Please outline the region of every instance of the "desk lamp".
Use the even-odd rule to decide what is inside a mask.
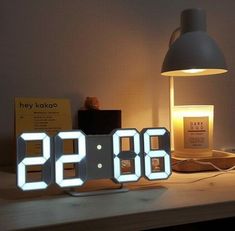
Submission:
[[[169,44],[169,49],[166,55],[162,66],[161,75],[170,77],[169,80],[170,108],[169,113],[170,121],[171,141],[172,147],[174,150],[173,135],[173,120],[172,116],[174,105],[174,77],[195,76],[204,76],[224,73],[227,72],[227,69],[224,57],[222,53],[213,39],[207,34],[206,29],[206,14],[204,10],[200,9],[185,9],[181,14],[181,26],[174,31],[171,36]]]

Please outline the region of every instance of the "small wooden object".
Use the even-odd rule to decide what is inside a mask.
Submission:
[[[182,158],[174,156],[174,152],[172,155],[172,170],[179,172],[188,172],[188,173],[192,172],[211,171],[215,171],[216,169],[212,165],[208,164],[205,162],[209,162],[218,167],[221,169],[225,170],[235,166],[235,154],[233,153],[225,152],[217,150],[213,150],[213,152],[212,157],[195,158],[189,159],[191,158]],[[204,162],[205,164],[198,163],[197,161]]]

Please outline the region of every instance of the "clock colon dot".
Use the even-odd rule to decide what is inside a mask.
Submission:
[[[102,168],[102,164],[100,162],[97,166],[98,168]]]
[[[100,145],[97,145],[97,149],[100,150],[102,149],[102,145],[98,144]]]

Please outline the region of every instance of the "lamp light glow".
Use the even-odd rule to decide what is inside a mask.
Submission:
[[[174,141],[173,121],[174,99],[174,77],[204,76],[220,74],[226,73],[228,71],[224,56],[217,45],[215,41],[207,34],[206,29],[206,14],[204,10],[200,9],[185,9],[181,14],[181,26],[174,31],[171,36],[168,50],[163,62],[161,71],[161,75],[169,77],[169,115],[170,121],[169,125],[171,134],[171,147],[174,151]]]
[[[182,72],[187,73],[189,73],[193,74],[203,72],[206,70],[204,69],[189,69],[187,70],[182,70]]]
[[[227,70],[225,69],[187,69],[185,70],[176,70],[163,72],[160,74],[164,76],[181,77],[199,76],[205,76],[218,74],[222,74],[227,72]]]

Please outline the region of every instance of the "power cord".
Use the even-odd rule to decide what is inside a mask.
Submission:
[[[227,169],[222,169],[217,166],[211,162],[207,161],[201,161],[191,158],[189,159],[183,160],[175,163],[173,164],[172,165],[172,166],[179,165],[186,162],[192,162],[203,165],[209,165],[213,167],[215,169],[221,172],[229,172],[235,169],[235,165]]]
[[[198,164],[205,165],[209,165],[213,167],[213,168],[219,172],[214,173],[216,174],[205,176],[206,177],[201,177],[197,179],[190,180],[186,182],[185,180],[183,181],[172,181],[164,180],[164,184],[188,184],[197,183],[197,182],[212,178],[214,178],[224,174],[231,173],[229,174],[235,173],[235,171],[233,172],[231,171],[235,169],[235,165],[227,169],[222,169],[214,164],[208,161],[201,161],[191,158],[189,159],[187,159],[179,161],[171,165],[173,166],[182,164],[189,161],[194,162]],[[158,186],[159,181],[154,183],[146,184],[136,184],[136,188],[134,189],[144,189],[149,188],[154,186]],[[189,173],[182,173],[185,174],[191,174]],[[200,173],[202,173],[201,171]]]

